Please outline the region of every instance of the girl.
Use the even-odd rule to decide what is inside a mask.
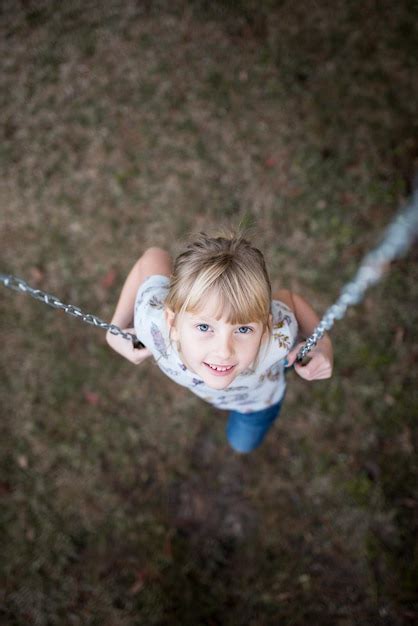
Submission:
[[[177,258],[173,265],[167,251],[154,247],[148,249],[135,264],[125,282],[111,323],[137,335],[147,348],[137,349],[122,337],[107,333],[107,341],[114,350],[136,365],[153,355],[160,369],[170,378],[218,408],[229,411],[226,433],[229,443],[238,452],[249,452],[258,446],[279,414],[285,390],[284,370],[295,362],[301,344],[295,346],[298,339],[307,338],[320,321],[308,303],[299,296],[283,289],[272,297],[270,282],[262,253],[240,235],[210,237],[202,232]],[[332,376],[333,347],[328,336],[324,336],[311,354],[311,360],[307,366],[295,365],[296,373],[308,380],[323,379]]]

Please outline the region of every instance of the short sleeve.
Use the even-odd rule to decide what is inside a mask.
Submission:
[[[277,300],[272,300],[272,315],[273,339],[276,334],[277,340],[281,337],[286,337],[286,343],[290,342],[289,350],[291,349],[296,341],[298,333],[298,326],[296,318],[292,310],[282,302]]]
[[[134,316],[134,325],[136,334],[138,338],[153,354],[156,359],[168,357],[169,341],[164,312],[164,305],[169,287],[169,277],[161,275],[154,275],[145,279],[138,289],[135,303]]]
[[[298,330],[298,325],[293,311],[285,304],[277,300],[273,300],[271,305],[272,323],[272,331],[269,341],[266,345],[264,350],[261,354],[259,365],[259,369],[267,369],[285,359],[293,347],[297,338]]]

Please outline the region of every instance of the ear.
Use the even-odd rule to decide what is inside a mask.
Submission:
[[[175,325],[176,319],[176,315],[171,309],[167,308],[165,308],[164,312],[167,325],[169,331],[169,335],[175,340],[179,339],[178,338],[178,335],[177,330]]]
[[[272,314],[269,314],[269,326],[266,327],[263,334],[264,335],[266,336],[269,335],[270,331],[269,329],[272,327]]]
[[[264,343],[264,342],[268,341],[270,334],[270,330],[269,326],[266,326],[263,331],[263,333],[260,340],[260,348]],[[272,316],[270,313],[269,318],[269,324],[271,328],[272,322]]]

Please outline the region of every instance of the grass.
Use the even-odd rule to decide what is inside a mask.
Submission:
[[[417,259],[414,247],[332,332],[336,358],[334,378],[309,385],[291,373],[283,415],[261,448],[248,457],[236,456],[225,444],[223,415],[166,380],[156,367],[133,368],[108,350],[101,332],[14,292],[3,290],[0,307],[4,340],[0,359],[1,453],[1,496],[0,622],[9,625],[276,626],[279,622],[290,626],[410,625],[417,619],[417,400],[414,375],[417,357]],[[305,295],[321,313],[332,303],[407,195],[410,174],[416,167],[416,87],[412,77],[416,47],[416,5],[412,2],[320,2],[308,10],[299,3],[239,1],[73,2],[70,6],[47,0],[37,3],[3,3],[0,18],[2,68],[0,83],[2,193],[0,201],[1,272],[10,273],[108,320],[127,271],[146,246],[161,245],[175,255],[187,233],[242,221],[253,227],[257,243],[263,249],[275,288],[286,285]]]

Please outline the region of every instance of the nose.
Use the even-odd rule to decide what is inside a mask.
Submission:
[[[227,364],[227,360],[228,362],[234,354],[233,341],[232,337],[228,332],[219,334],[217,343],[215,349],[215,353],[217,357],[221,362],[217,363],[219,365]]]

